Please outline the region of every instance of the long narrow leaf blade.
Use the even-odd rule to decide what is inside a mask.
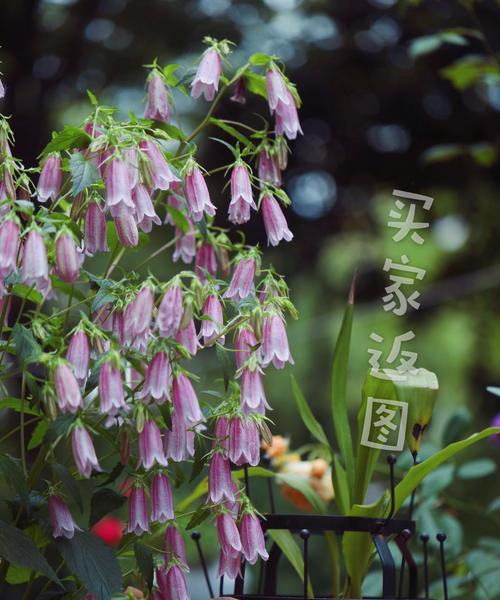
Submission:
[[[332,370],[332,381],[331,396],[333,424],[336,439],[345,464],[347,479],[351,496],[354,485],[354,460],[351,431],[349,422],[346,397],[346,388],[352,327],[354,300],[355,277],[352,284],[341,327],[335,349]]]
[[[273,540],[279,547],[297,573],[301,580],[304,581],[304,566],[302,553],[295,539],[290,531],[286,530],[267,530]],[[314,596],[313,589],[309,580],[308,585],[308,596],[313,599]]]
[[[322,444],[329,445],[328,440],[322,426],[315,418],[293,374],[291,377],[292,389],[297,405],[300,414],[303,422],[313,436]]]

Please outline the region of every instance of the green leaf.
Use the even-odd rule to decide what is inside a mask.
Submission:
[[[91,185],[99,181],[100,177],[99,171],[93,162],[86,159],[80,152],[76,152],[71,155],[69,162],[72,182],[71,194],[75,196]]]
[[[78,505],[80,511],[83,511],[83,500],[81,492],[78,483],[72,475],[69,469],[65,466],[61,464],[55,463],[51,466],[56,476],[63,484],[66,490],[72,498],[74,502]]]
[[[35,362],[42,355],[42,350],[40,346],[36,341],[31,332],[24,326],[18,323],[13,328],[12,333],[16,350],[17,356],[21,362],[27,364]]]
[[[87,147],[91,141],[90,137],[83,129],[71,126],[67,126],[60,133],[53,133],[52,139],[43,151],[42,155],[44,156],[52,152],[59,152],[67,150],[79,149]]]
[[[14,492],[18,494],[25,505],[29,504],[29,494],[20,460],[7,454],[2,454],[0,457],[0,469],[4,476],[5,481]]]
[[[210,122],[218,127],[242,143],[246,147],[250,148],[254,148],[253,142],[247,137],[240,132],[234,127],[219,119],[214,118],[210,118]]]
[[[441,70],[441,74],[453,84],[456,89],[463,90],[469,88],[481,79],[489,75],[499,75],[500,69],[491,59],[481,55],[466,55],[456,61],[451,65]]]
[[[462,479],[474,479],[488,476],[495,472],[497,468],[495,461],[488,458],[481,458],[476,460],[470,461],[463,464],[457,469],[457,476]]]
[[[153,584],[154,566],[153,556],[151,550],[137,541],[134,545],[134,553],[137,565],[146,583],[149,591],[151,589]]]
[[[186,530],[190,530],[199,525],[203,522],[210,516],[211,512],[210,508],[203,504],[198,507],[186,526]]]
[[[442,443],[443,447],[461,439],[466,433],[472,422],[472,415],[470,411],[467,407],[460,407],[451,415],[443,429],[442,438]]]
[[[346,395],[346,388],[353,317],[355,280],[353,279],[350,292],[334,353],[332,369],[331,399],[333,426],[337,443],[345,465],[347,480],[351,494],[354,487],[354,458],[351,431],[348,414]]]
[[[181,230],[184,235],[189,231],[189,222],[184,213],[178,209],[168,204],[166,208],[173,221],[176,227]]]
[[[244,74],[246,88],[252,93],[259,95],[267,100],[266,81],[264,76],[263,76],[247,70]]]
[[[91,500],[91,506],[89,522],[89,526],[91,527],[103,517],[121,507],[126,501],[126,497],[109,488],[99,488],[94,493]]]
[[[114,594],[122,590],[122,578],[119,563],[112,549],[106,546],[99,538],[87,533],[75,532],[73,539],[57,539],[56,545],[71,572],[77,576],[88,591],[98,600],[110,600]]]
[[[350,507],[350,494],[345,470],[336,454],[333,456],[332,473],[332,480],[335,493],[335,501],[340,513],[344,515],[348,514]]]
[[[70,414],[59,415],[54,420],[50,422],[46,433],[44,441],[49,443],[54,441],[61,436],[64,436],[68,431],[70,427],[76,419],[76,415],[68,413]]]
[[[250,56],[249,61],[250,65],[262,66],[267,66],[271,59],[270,56],[264,53],[255,53]]]
[[[325,503],[314,489],[310,485],[306,479],[297,475],[278,473],[276,476],[276,480],[278,484],[284,484],[295,489],[301,493],[312,507],[315,512],[320,514],[324,514],[326,508]]]
[[[492,144],[485,142],[481,142],[471,145],[469,148],[469,154],[477,164],[483,167],[489,167],[493,165],[497,160],[498,156],[498,152],[496,147]]]
[[[438,35],[431,35],[427,36],[422,36],[414,39],[410,42],[409,51],[410,55],[415,58],[428,54],[436,50],[441,46],[442,42]]]
[[[30,578],[32,573],[32,569],[28,567],[21,567],[10,564],[6,577],[6,582],[12,585],[17,585],[28,582]]]
[[[42,442],[46,433],[48,426],[48,422],[44,420],[40,420],[37,424],[31,436],[28,446],[28,450],[36,449]]]
[[[20,567],[25,567],[40,573],[49,579],[60,584],[58,577],[44,557],[37,548],[32,539],[20,530],[0,520],[0,557],[11,563]]]
[[[43,295],[34,288],[30,288],[22,284],[15,284],[12,288],[12,292],[15,296],[33,303],[38,304],[43,300]]]
[[[21,400],[17,398],[12,397],[8,397],[0,400],[0,410],[6,409],[10,409],[20,413],[21,409]],[[24,413],[31,415],[40,416],[41,414],[39,410],[33,407],[26,406],[26,402],[24,402],[25,406],[24,407]]]
[[[317,421],[305,399],[294,375],[291,375],[292,390],[297,404],[297,406],[303,422],[312,435],[321,443],[329,446],[328,440],[321,424]]]
[[[168,123],[156,122],[154,128],[159,129],[165,131],[170,138],[183,142],[186,136],[184,134],[180,129]]]
[[[290,531],[286,530],[275,530],[269,529],[268,532],[270,536],[282,551],[302,581],[304,580],[304,566],[302,553],[295,539]],[[308,583],[308,596],[313,599],[314,593],[310,581]]]

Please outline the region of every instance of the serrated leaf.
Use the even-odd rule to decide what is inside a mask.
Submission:
[[[69,161],[72,184],[71,194],[75,196],[91,185],[99,181],[100,177],[99,171],[94,163],[86,158],[79,152],[75,152],[71,156]]]
[[[49,443],[55,441],[59,437],[65,435],[68,431],[70,427],[77,417],[73,414],[69,413],[70,414],[59,415],[54,420],[50,422],[45,436],[44,441]]]
[[[0,520],[0,557],[13,564],[22,567],[26,567],[38,572],[45,576],[49,579],[60,584],[60,582],[55,572],[37,548],[32,539],[20,530]]]
[[[257,74],[251,71],[246,71],[244,74],[246,88],[251,92],[264,98],[267,99],[266,82],[265,77]]]
[[[153,556],[151,550],[137,541],[134,545],[134,553],[137,565],[146,583],[149,591],[151,589],[153,584],[154,566]]]
[[[29,330],[24,326],[18,323],[13,328],[12,333],[17,356],[22,363],[28,364],[36,361],[42,355],[42,349]]]
[[[119,563],[112,549],[108,547],[97,537],[87,533],[75,532],[73,539],[57,539],[56,545],[70,571],[78,577],[90,594],[94,596],[96,600],[110,600],[114,594],[122,590],[122,578]]]
[[[93,495],[91,501],[91,506],[89,524],[91,526],[98,522],[103,517],[123,506],[126,501],[126,497],[109,488],[98,488]]]
[[[90,144],[91,140],[90,136],[82,129],[73,126],[69,126],[64,128],[61,132],[54,133],[52,139],[43,151],[42,155],[46,155],[52,152],[59,152],[67,150],[79,149],[87,147]]]
[[[46,433],[48,426],[48,422],[43,420],[38,422],[31,436],[28,446],[28,450],[36,449],[42,442]]]

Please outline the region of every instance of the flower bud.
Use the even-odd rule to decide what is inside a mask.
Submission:
[[[276,156],[272,155],[266,150],[262,150],[259,155],[258,166],[258,176],[261,183],[261,187],[264,187],[264,184],[269,183],[277,187],[281,186],[281,173],[279,167],[278,161]]]
[[[252,353],[252,349],[257,345],[257,341],[253,332],[249,327],[243,327],[237,331],[235,342],[235,349],[236,351],[235,356],[237,369],[241,369],[244,364],[248,361]]]
[[[217,270],[217,260],[215,251],[212,245],[204,241],[200,246],[196,255],[195,268],[196,273],[202,283],[206,283],[206,273],[216,278]]]
[[[193,319],[190,319],[185,327],[181,327],[178,331],[175,336],[175,340],[183,346],[192,356],[196,355],[197,351],[200,346],[197,335],[195,325]]]
[[[139,239],[139,234],[133,213],[127,206],[121,206],[115,211],[114,220],[117,234],[121,244],[125,247],[134,247],[138,245]]]
[[[174,561],[179,561],[182,565],[183,570],[189,571],[187,563],[185,543],[179,531],[178,527],[174,524],[168,526],[165,532],[164,547],[165,561],[168,563]]]
[[[144,115],[145,118],[164,122],[168,122],[169,118],[169,109],[167,89],[160,75],[155,72],[150,78],[148,84],[148,94],[147,103]]]
[[[121,408],[126,406],[123,385],[120,371],[118,367],[114,365],[112,361],[108,359],[101,367],[99,375],[99,384],[98,384],[100,403],[99,410],[101,414],[106,414],[111,416],[115,416]]]
[[[228,512],[221,512],[216,519],[216,525],[219,543],[221,547],[222,552],[227,555],[240,552],[242,549],[241,541],[238,529],[232,515]]]
[[[16,269],[18,250],[19,252],[20,236],[20,229],[18,223],[12,219],[6,219],[0,226],[0,291],[3,291],[3,281],[8,275]]]

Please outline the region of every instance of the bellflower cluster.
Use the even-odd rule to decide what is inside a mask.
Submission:
[[[253,217],[262,219],[269,246],[293,239],[282,209],[290,203],[281,185],[288,154],[287,140],[300,133],[297,92],[270,57],[230,74],[230,42],[208,38],[194,76],[181,66],[152,64],[146,81],[144,113],[121,122],[114,109],[104,106],[89,91],[90,113],[84,121],[55,134],[41,154],[39,169],[25,169],[13,155],[14,141],[7,119],[0,116],[0,319],[4,345],[1,384],[5,386],[11,372],[22,381],[18,411],[36,421],[29,446],[21,452],[19,473],[27,473],[28,491],[38,504],[21,518],[25,532],[37,530],[39,514],[49,514],[54,538],[87,536],[76,523],[84,523],[75,511],[81,496],[94,511],[109,500],[108,513],[127,501],[127,536],[164,536],[163,552],[154,553],[155,585],[150,597],[189,599],[188,567],[182,532],[184,509],[179,502],[188,484],[175,493],[181,470],[179,463],[193,462],[198,471],[206,470],[208,494],[197,498],[204,516],[213,519],[221,549],[219,573],[235,577],[245,560],[251,564],[268,557],[259,517],[232,470],[257,465],[270,402],[265,384],[266,371],[293,363],[286,332],[286,317],[297,318],[284,281],[264,260],[258,246],[248,245],[236,227],[245,226]],[[274,130],[266,124],[245,144],[246,136],[225,128],[233,158],[219,168],[208,170],[194,142],[209,126],[224,129],[224,122],[215,110],[190,133],[184,132],[175,117],[175,99],[179,89],[222,111],[221,97],[226,93],[242,104],[253,87],[245,85],[249,76],[265,92],[274,120]],[[215,395],[206,394],[193,366],[199,354],[212,352],[232,374],[214,378]],[[168,253],[177,269],[165,280]],[[159,245],[151,248],[150,232]],[[231,198],[223,198],[227,183]]]

